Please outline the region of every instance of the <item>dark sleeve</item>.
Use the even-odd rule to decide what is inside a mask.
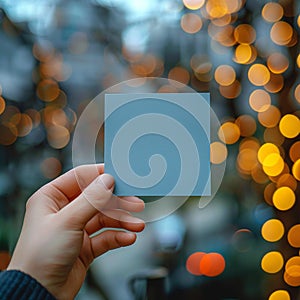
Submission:
[[[3,300],[55,300],[55,298],[48,292],[46,288],[42,286],[39,282],[30,276],[20,271],[14,270],[5,271],[0,273],[0,299]]]

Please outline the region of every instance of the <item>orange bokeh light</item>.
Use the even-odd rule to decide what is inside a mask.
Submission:
[[[221,254],[211,252],[213,253],[209,253],[202,257],[202,258],[200,262],[200,272],[204,275],[208,276],[209,277],[215,277],[219,275],[224,272],[225,268],[225,260],[223,256]]]

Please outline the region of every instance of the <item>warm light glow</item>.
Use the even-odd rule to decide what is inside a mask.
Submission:
[[[278,188],[284,186],[286,186],[290,188],[294,191],[296,190],[297,186],[297,182],[295,178],[290,174],[289,173],[285,173],[280,176],[277,181],[277,186]]]
[[[242,172],[246,174],[250,174],[253,169],[256,168],[256,167],[258,163],[257,157],[257,153],[255,150],[251,149],[244,149],[240,151],[237,158],[237,162],[238,166]]]
[[[258,159],[261,164],[263,164],[267,156],[273,153],[275,153],[279,154],[280,152],[277,146],[271,143],[264,143],[260,148],[257,155],[258,155]]]
[[[274,153],[267,155],[267,156],[263,161],[263,169],[265,173],[269,176],[276,176],[280,174],[283,171],[284,167],[284,161],[280,155],[276,153]]]
[[[244,64],[248,64],[253,54],[251,46],[247,44],[241,44],[240,46],[239,44],[235,50],[235,55],[234,59],[237,63]]]
[[[255,133],[256,129],[256,122],[253,117],[252,117],[249,115],[241,115],[236,119],[235,124],[237,124],[240,130],[240,135],[244,137],[248,137],[253,135]]]
[[[208,276],[209,277],[215,277],[219,275],[224,272],[225,266],[225,260],[223,256],[221,254],[217,253],[209,253],[205,255],[201,258],[200,265],[200,272],[204,275]]]
[[[184,14],[181,19],[181,26],[184,31],[190,34],[194,34],[201,30],[202,26],[202,22],[201,17],[194,13],[186,13],[188,14]]]
[[[260,165],[256,165],[251,171],[251,176],[252,178],[256,183],[263,184],[267,183],[269,180],[268,176],[266,175]]]
[[[293,164],[292,171],[293,175],[295,178],[296,179],[299,181],[300,181],[300,159],[299,159]]]
[[[288,285],[293,286],[295,287],[300,286],[300,257],[298,256],[293,256],[295,257],[291,257],[286,263],[284,276],[284,280]]]
[[[266,241],[271,242],[275,242],[280,240],[283,236],[285,229],[284,231],[284,227],[281,221],[277,219],[273,219],[266,221],[263,225],[261,231],[262,236]]]
[[[5,101],[0,95],[0,115],[4,112],[6,105]]]
[[[283,257],[281,253],[276,251],[272,251],[265,254],[261,261],[261,266],[263,270],[267,273],[269,273],[273,274],[278,272],[282,269],[284,262],[284,261]]]
[[[270,107],[271,103],[271,98],[269,94],[264,90],[260,89],[255,89],[251,94],[249,98],[249,103],[252,109],[257,112],[261,112],[265,111]]]
[[[220,142],[212,142],[210,146],[210,159],[211,163],[215,164],[219,164],[224,162],[226,160],[227,156],[227,150],[226,145]]]
[[[274,127],[265,129],[263,137],[264,137],[264,141],[267,143],[272,143],[278,146],[282,145],[285,139],[282,134],[281,134],[278,126],[276,126]]]
[[[0,138],[0,145],[2,145],[7,146],[12,144],[17,140],[17,136],[18,134],[17,129],[15,125],[11,123],[7,123],[4,125],[5,124],[0,124],[0,133],[1,131]]]
[[[247,45],[251,44],[255,41],[256,37],[256,33],[254,29],[251,25],[247,24],[241,24],[237,26],[234,31],[234,37],[236,41],[240,44],[244,44]]]
[[[177,87],[181,87],[183,83],[184,84],[188,84],[190,79],[190,75],[188,71],[184,68],[182,67],[174,67],[169,71],[168,78],[171,79],[170,84],[174,85]],[[178,84],[173,82],[172,80],[178,81],[180,83]]]
[[[60,175],[62,171],[62,167],[61,163],[57,158],[53,157],[47,157],[41,164],[41,170],[45,178],[52,179]]]
[[[41,81],[40,81],[37,87],[37,94],[40,99],[46,102],[50,102],[54,100],[59,96],[59,92],[60,90],[58,84],[54,80],[50,79],[45,79]]]
[[[200,263],[203,258],[206,254],[207,253],[201,252],[196,252],[192,254],[191,254],[186,261],[186,268],[188,272],[194,275],[201,276],[199,275],[203,275],[201,271],[200,270]]]
[[[47,133],[47,138],[50,145],[52,147],[56,149],[60,149],[65,147],[69,142],[70,138],[70,134],[67,128],[64,127],[59,125],[54,125],[56,126],[49,126]]]
[[[300,121],[297,116],[291,114],[287,114],[281,118],[279,125],[280,133],[287,138],[294,138],[299,135],[300,129]]]
[[[260,112],[258,114],[258,119],[261,124],[266,127],[269,128],[275,127],[279,122],[281,115],[280,111],[276,106],[270,105],[268,109],[266,111]]]
[[[300,248],[300,224],[296,224],[298,225],[295,225],[289,229],[287,238],[289,243],[292,247],[299,248]]]
[[[33,129],[34,128],[35,128],[39,125],[41,121],[41,117],[39,112],[37,110],[33,109],[28,109],[24,112],[31,118],[32,122]]]
[[[183,0],[183,2],[184,6],[191,10],[195,10],[199,9],[204,5],[205,1],[206,0]]]
[[[253,85],[260,86],[267,84],[270,79],[270,73],[267,67],[261,64],[260,64],[256,63],[258,64],[253,64],[249,69],[248,73],[248,77],[250,81]]]
[[[268,300],[290,300],[290,297],[288,292],[284,290],[278,290],[274,291],[269,297]]]
[[[267,21],[272,23],[280,20],[283,16],[284,11],[283,10],[282,6],[278,3],[272,2],[265,4],[262,10],[262,17]]]
[[[299,158],[300,160],[300,141],[295,142],[291,147],[290,146],[289,153],[290,159],[294,162],[296,162]]]
[[[278,52],[275,52],[270,55],[267,60],[267,64],[270,71],[276,74],[280,74],[286,71],[289,65],[289,62],[286,56]]]
[[[300,84],[298,84],[295,89],[294,92],[295,99],[300,103]]]
[[[278,210],[285,211],[291,208],[295,203],[296,199],[295,194],[292,189],[291,189],[288,187],[280,187],[274,192],[273,197],[273,203],[274,205]]]
[[[20,114],[20,119],[16,127],[17,127],[18,135],[19,137],[23,137],[29,134],[31,131],[33,127],[32,123],[32,119],[26,114]]]
[[[273,93],[278,93],[283,88],[284,84],[284,77],[280,74],[278,74],[270,73],[270,78],[269,82],[265,85],[264,86],[264,87],[268,92]]]
[[[215,76],[215,80],[221,85],[224,86],[228,86],[232,84],[235,80],[236,79],[236,75],[235,71],[232,66],[226,65],[221,65],[216,68],[214,76]]]
[[[275,23],[274,24],[271,29],[270,34],[270,36],[273,42],[279,45],[287,45],[291,40],[293,36],[293,29],[289,23],[282,21],[280,21]]]
[[[241,85],[238,80],[235,80],[233,83],[227,86],[221,85],[219,87],[220,94],[224,97],[228,99],[233,99],[239,96],[241,92]]]
[[[264,196],[265,202],[272,206],[273,206],[273,200],[272,198],[274,193],[276,189],[276,184],[272,182],[273,183],[270,183],[265,187],[264,192]]]
[[[218,133],[220,140],[227,144],[233,144],[238,141],[238,140],[240,136],[240,132],[239,128],[235,123],[231,122],[224,122],[226,123],[222,124],[220,128]]]

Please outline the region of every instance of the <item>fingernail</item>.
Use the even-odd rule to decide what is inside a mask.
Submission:
[[[131,215],[126,215],[122,217],[121,220],[122,222],[131,223],[141,224],[145,222],[144,221],[138,218],[134,217]]]
[[[100,181],[103,186],[104,184],[104,187],[108,190],[112,191],[114,187],[114,180],[113,176],[112,176],[108,174],[103,174],[98,177],[98,181]]]

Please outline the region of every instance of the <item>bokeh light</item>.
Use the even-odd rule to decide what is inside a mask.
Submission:
[[[298,159],[298,161],[297,159],[293,165],[292,169],[292,173],[296,180],[297,179],[299,182],[300,180],[300,159]]]
[[[296,162],[299,158],[300,160],[300,141],[295,142],[290,148],[289,151],[290,160],[291,158],[292,162]]]
[[[276,190],[276,188],[277,188],[275,183],[272,182],[267,185],[266,186],[264,190],[264,198],[265,202],[271,206],[273,206],[273,195]]]
[[[273,203],[274,205],[278,210],[285,211],[289,209],[295,204],[296,198],[294,191],[290,188],[286,186],[282,186],[284,187],[280,187],[274,192],[273,197]]]
[[[292,247],[299,248],[300,248],[300,224],[296,224],[289,229],[287,238],[289,243]]]
[[[262,236],[266,241],[270,242],[274,242],[278,241],[283,237],[285,230],[283,224],[280,220],[276,219],[270,219],[263,224],[261,231]]]
[[[277,251],[273,251],[266,253],[263,257],[261,261],[261,268],[267,273],[273,274],[278,272],[282,269],[284,262],[284,261],[283,257],[281,253]]]
[[[200,270],[200,262],[202,259],[206,254],[205,252],[195,252],[190,255],[186,261],[186,268],[188,272],[194,275],[201,276],[199,275],[203,275],[201,271]]]
[[[69,143],[70,139],[70,134],[68,130],[68,129],[63,126],[57,125],[53,125],[49,127],[47,131],[47,138],[50,145],[52,147],[56,149],[60,149],[63,148]]]
[[[300,130],[300,121],[297,116],[291,114],[287,114],[283,116],[280,121],[279,126],[280,131],[284,137],[285,136],[287,138],[294,138],[299,134]]]
[[[241,115],[236,119],[235,124],[237,124],[240,130],[240,135],[244,137],[247,137],[251,136],[255,133],[256,129],[256,122],[254,118],[249,115]]]
[[[265,128],[263,137],[265,142],[268,143],[272,143],[278,146],[282,145],[284,143],[285,139],[283,135],[281,133],[278,126],[273,126],[275,127],[267,128],[266,129]]]
[[[267,110],[260,112],[258,112],[258,119],[261,124],[265,127],[270,128],[274,127],[279,123],[281,115],[280,111],[276,106],[272,105],[270,105]]]
[[[223,273],[225,268],[225,260],[223,256],[221,254],[212,252],[207,254],[203,256],[200,262],[200,272],[204,275],[210,277],[215,277]]]
[[[265,143],[259,148],[258,153],[258,160],[262,165],[267,156],[273,153],[277,153],[278,154],[280,153],[279,148],[275,145],[271,143]]]
[[[0,96],[0,115],[4,112],[6,105],[4,98]]]
[[[280,175],[276,183],[278,188],[281,187],[285,186],[288,187],[294,191],[296,190],[297,186],[297,182],[295,178],[290,174],[289,173],[285,173],[285,174]]]
[[[168,78],[171,79],[170,84],[172,84],[176,86],[177,87],[181,87],[175,82],[174,84],[174,81],[176,81],[186,85],[188,84],[190,79],[190,75],[188,71],[184,68],[178,66],[173,68],[169,71]]]
[[[218,134],[221,141],[227,144],[233,144],[237,142],[240,137],[240,130],[238,126],[235,123],[231,122],[226,122],[222,124],[219,130]]]
[[[274,2],[270,2],[265,4],[262,10],[262,17],[268,22],[274,23],[275,22],[280,20],[283,16],[284,12],[283,7],[278,3]]]
[[[251,83],[256,86],[262,86],[266,84],[267,84],[270,79],[270,73],[268,69],[265,65],[257,63],[255,64],[253,64],[249,69],[248,73],[248,77]]]
[[[191,10],[195,10],[199,9],[204,5],[205,1],[206,0],[183,0],[183,4],[186,5],[184,6]]]
[[[286,56],[279,52],[274,52],[268,57],[267,62],[268,67],[270,70],[272,72],[276,74],[280,74],[284,72],[288,69],[289,65],[289,62]]]
[[[266,174],[270,176],[277,176],[283,171],[284,167],[284,161],[282,157],[278,154],[276,153],[272,153],[268,155],[267,155],[262,164],[263,165],[263,169]]]
[[[228,152],[226,147],[227,146],[220,142],[212,142],[210,146],[210,159],[211,163],[215,164],[219,164],[224,162],[226,160]]]
[[[270,107],[271,103],[271,98],[269,94],[269,93],[264,90],[260,89],[255,89],[250,95],[249,99],[249,103],[252,109],[257,112],[263,112],[267,110]]]
[[[42,172],[45,178],[52,179],[60,175],[62,171],[62,167],[61,163],[57,158],[53,157],[49,157],[42,161],[42,162],[40,166]]]
[[[39,83],[37,87],[37,94],[40,99],[46,102],[50,102],[56,99],[59,95],[59,88],[58,83],[51,79],[45,79],[40,82]]]
[[[232,66],[226,65],[221,65],[217,67],[215,71],[215,79],[220,85],[224,86],[228,86],[232,84],[235,80],[236,79],[236,75],[235,71]]]
[[[278,290],[274,291],[269,297],[268,300],[290,300],[290,296],[288,292],[285,290]]]
[[[188,14],[184,14],[181,19],[181,26],[183,30],[187,33],[192,34],[194,34],[201,30],[202,26],[202,21],[199,15],[198,15],[194,13],[186,13]]]
[[[287,45],[291,40],[293,36],[293,29],[291,26],[291,25],[284,21],[280,21],[275,23],[274,23],[272,27],[270,32],[270,36],[272,40],[275,44],[282,45]]]
[[[254,42],[256,38],[256,34],[255,30],[251,25],[247,24],[240,24],[235,28],[234,33],[235,40],[240,44],[244,44],[248,45],[253,43]]]

